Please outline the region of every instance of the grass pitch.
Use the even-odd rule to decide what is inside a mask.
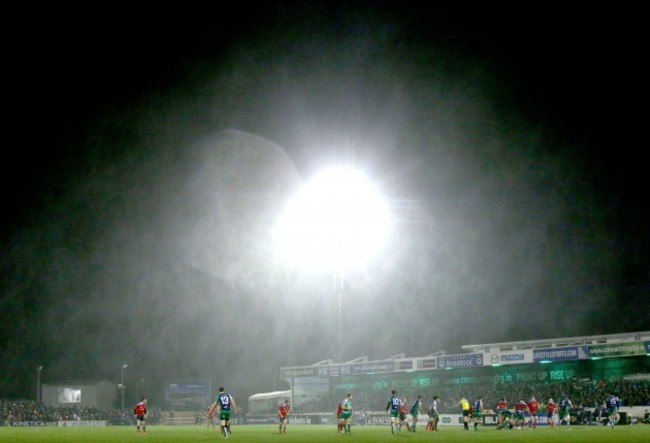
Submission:
[[[88,442],[169,442],[213,442],[217,441],[236,442],[280,442],[284,443],[299,442],[351,442],[360,443],[393,442],[563,442],[589,443],[606,442],[650,442],[650,425],[617,426],[613,429],[606,427],[574,426],[569,429],[562,427],[552,429],[544,427],[533,430],[497,430],[493,427],[487,427],[466,431],[459,427],[443,427],[437,432],[426,432],[423,428],[415,433],[405,431],[393,436],[388,426],[353,427],[351,434],[338,434],[334,425],[290,425],[286,434],[279,434],[276,425],[241,425],[232,427],[233,432],[227,440],[217,431],[201,426],[148,426],[146,435],[137,434],[135,427],[121,426],[112,426],[97,428],[79,428],[45,427],[38,428],[0,427],[0,442],[63,442],[67,443]]]

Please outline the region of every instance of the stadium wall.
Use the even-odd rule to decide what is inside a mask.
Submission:
[[[528,342],[470,347],[474,352],[455,355],[435,355],[411,358],[394,358],[378,361],[367,361],[363,358],[344,363],[334,364],[329,360],[310,366],[281,368],[281,376],[288,380],[293,390],[293,409],[302,412],[314,412],[332,409],[349,392],[355,393],[356,398],[355,404],[368,409],[376,409],[381,402],[385,402],[387,393],[394,389],[398,390],[400,396],[419,394],[429,397],[452,388],[470,397],[491,385],[496,389],[507,390],[519,384],[528,385],[532,388],[549,385],[574,384],[578,391],[583,383],[586,389],[590,389],[589,384],[596,381],[611,382],[624,379],[634,374],[650,374],[650,333],[636,333],[633,338],[600,336],[587,339],[570,339],[562,340],[572,346],[559,346],[545,342]],[[525,395],[531,395],[530,389]]]

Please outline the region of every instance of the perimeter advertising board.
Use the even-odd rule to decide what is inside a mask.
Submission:
[[[281,368],[281,376],[286,379],[304,377],[339,376],[358,375],[374,373],[392,372],[399,370],[411,369],[413,366],[412,360],[407,360],[404,362],[399,362],[396,369],[396,360],[386,360],[382,361],[376,361],[326,365],[299,367],[289,367]],[[405,364],[410,364],[407,369],[400,366]]]
[[[628,342],[626,343],[605,344],[599,345],[593,345],[589,346],[589,351],[590,357],[611,357],[628,356],[643,355],[647,353],[647,345],[643,342]]]
[[[539,349],[533,350],[533,362],[552,362],[572,360],[581,360],[589,358],[589,346],[575,346],[573,347],[549,348]]]
[[[476,367],[483,366],[484,357],[482,353],[474,353],[472,354],[467,354],[449,355],[441,356],[437,357],[437,364],[439,369],[450,369],[457,368]]]
[[[533,353],[531,349],[524,350],[508,351],[503,351],[491,353],[487,352],[484,361],[484,366],[497,365],[513,364],[532,363],[533,361]]]

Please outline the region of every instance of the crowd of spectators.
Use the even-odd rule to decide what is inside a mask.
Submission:
[[[439,397],[440,413],[459,413],[459,398],[464,397],[471,401],[482,397],[486,409],[493,409],[500,398],[505,397],[512,406],[520,400],[528,401],[533,395],[542,404],[552,397],[557,403],[565,396],[571,399],[576,408],[599,408],[611,392],[615,392],[620,397],[622,406],[650,406],[650,382],[621,380],[608,382],[604,381],[584,381],[575,379],[570,381],[558,382],[519,382],[458,384],[430,387],[425,390],[414,388],[397,388],[398,395],[410,401],[421,395],[428,406],[434,395]],[[369,390],[353,390],[355,410],[379,411],[385,409],[391,390]],[[294,411],[300,413],[328,412],[335,410],[337,405],[346,394],[342,392],[335,392],[325,398],[316,399],[295,406]]]
[[[119,410],[102,410],[90,407],[64,406],[50,406],[46,404],[30,400],[0,400],[0,425],[6,425],[16,422],[55,422],[60,420],[79,421],[105,420],[113,424],[133,424],[133,415],[130,410],[123,412]],[[161,412],[159,408],[154,407],[149,409],[148,414],[148,422],[153,424],[160,421]]]
[[[520,400],[528,400],[534,395],[543,406],[550,397],[558,402],[565,396],[571,399],[576,408],[589,409],[598,409],[610,393],[614,392],[620,397],[622,406],[650,406],[650,381],[633,381],[627,380],[607,381],[575,380],[560,382],[519,382],[455,384],[429,387],[424,390],[416,387],[398,388],[398,395],[410,401],[421,395],[427,407],[434,395],[439,397],[440,413],[458,413],[459,398],[464,397],[472,401],[482,396],[486,409],[493,409],[500,397],[505,397],[512,406]],[[66,406],[52,406],[30,400],[0,400],[0,425],[7,425],[13,422],[55,422],[61,420],[105,420],[110,424],[133,424],[132,411],[104,410],[88,407]],[[355,410],[380,411],[385,409],[390,390],[362,389],[352,391]],[[294,413],[314,413],[333,412],[347,392],[334,391],[330,395],[299,404],[294,407]],[[156,407],[150,407],[147,421],[151,424],[158,424],[169,414]]]

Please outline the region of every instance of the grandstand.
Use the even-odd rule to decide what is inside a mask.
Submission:
[[[457,411],[457,402],[461,395],[471,398],[481,395],[488,407],[494,405],[499,397],[504,395],[511,400],[527,399],[534,394],[538,399],[557,398],[564,394],[571,396],[575,404],[592,407],[603,400],[607,390],[616,389],[626,406],[650,405],[650,382],[642,377],[650,372],[650,331],[631,333],[462,346],[464,353],[449,355],[444,351],[418,357],[406,357],[402,354],[374,361],[362,356],[339,364],[327,359],[311,365],[281,368],[281,377],[287,380],[291,387],[293,410],[298,413],[332,412],[348,391],[355,394],[355,410],[378,411],[384,409],[390,390],[396,389],[400,395],[411,399],[421,394],[427,402],[435,395],[440,396],[445,411]]]

